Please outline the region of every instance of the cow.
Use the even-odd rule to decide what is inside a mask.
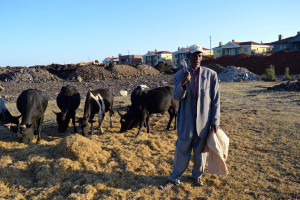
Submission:
[[[112,127],[112,116],[114,113],[112,109],[114,97],[112,93],[107,89],[95,89],[97,90],[89,91],[87,94],[85,104],[83,117],[78,119],[79,124],[82,130],[82,135],[87,136],[88,134],[89,124],[87,123],[91,123],[91,135],[93,132],[93,123],[97,121],[92,120],[97,112],[98,114],[98,123],[99,121],[98,129],[100,129],[100,134],[103,134],[102,125],[105,115],[106,112],[109,112],[110,118],[110,127]]]
[[[16,127],[11,129],[13,132],[17,133],[17,128],[16,128],[19,124],[19,119],[21,116],[22,115],[18,116],[12,116],[8,109],[7,108],[5,104],[5,100],[2,98],[0,98],[0,125],[3,125],[8,126],[6,125],[11,123],[14,124],[18,125]]]
[[[118,110],[118,112],[121,117],[120,124],[121,122],[121,127],[120,132],[125,132],[123,131],[129,130],[139,124],[139,128],[138,132],[136,136],[140,134],[143,125],[147,126],[147,134],[150,130],[149,123],[149,119],[152,113],[159,113],[163,114],[167,111],[169,112],[170,118],[168,123],[167,130],[169,130],[173,118],[175,118],[175,122],[174,129],[176,129],[176,123],[178,107],[179,102],[173,98],[173,88],[168,86],[164,87],[160,87],[150,90],[143,90],[137,87],[136,90],[138,91],[133,91],[134,95],[135,96],[131,97],[132,104],[126,114],[121,114]]]
[[[41,131],[44,117],[44,113],[46,110],[48,103],[48,98],[46,94],[42,91],[35,89],[28,89],[23,91],[20,95],[17,100],[17,108],[21,114],[22,118],[20,125],[18,126],[18,130],[17,135],[20,137],[21,141],[27,144],[31,143],[34,136],[35,135],[37,135],[37,139],[36,144],[37,142],[38,144],[41,139]],[[11,125],[8,125],[8,128],[11,128]]]
[[[75,119],[76,109],[79,107],[81,98],[79,93],[76,89],[75,87],[67,85],[62,87],[60,92],[57,97],[56,100],[57,105],[61,111],[62,112],[57,112],[59,113],[53,111],[56,115],[56,120],[58,124],[58,131],[63,133],[67,130],[71,117],[72,119],[73,126],[74,130],[74,134],[78,132],[75,124]]]

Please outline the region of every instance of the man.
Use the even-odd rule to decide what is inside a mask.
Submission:
[[[181,177],[188,165],[190,160],[192,149],[194,153],[193,161],[194,161],[191,178],[195,186],[202,186],[204,183],[200,179],[204,171],[206,160],[206,153],[202,153],[203,148],[208,134],[211,128],[215,133],[219,127],[220,121],[220,97],[217,73],[210,69],[200,66],[202,60],[203,50],[201,46],[195,45],[190,46],[190,66],[188,69],[184,60],[183,62],[185,66],[174,75],[174,91],[173,96],[180,101],[178,115],[177,135],[178,137],[176,144],[175,156],[173,165],[173,169],[165,184],[159,186],[160,189],[167,190],[175,185],[179,185]]]

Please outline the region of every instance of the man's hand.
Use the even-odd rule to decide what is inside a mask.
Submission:
[[[212,129],[214,133],[218,133],[217,132],[219,128],[219,126],[217,125],[211,125],[211,129]]]
[[[189,71],[188,70],[186,61],[183,59],[182,62],[184,73],[182,77],[182,85],[186,85],[184,84],[189,83],[191,82],[191,76]]]

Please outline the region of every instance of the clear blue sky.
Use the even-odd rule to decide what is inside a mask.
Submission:
[[[278,35],[282,34],[284,38],[294,36],[300,29],[300,0],[251,0],[247,1],[235,0],[214,0],[210,1],[194,0],[189,1],[169,0],[152,0],[148,1],[138,0],[113,0],[109,1],[93,0],[0,0],[0,66],[22,66],[47,65],[53,63],[64,64],[92,61],[97,60],[101,61],[106,57],[117,56],[119,52],[124,55],[128,54],[145,54],[149,51],[157,50],[176,51],[178,47],[185,47],[196,43],[210,49],[210,34],[212,39],[211,48],[216,47],[221,40],[224,44],[234,39],[238,42],[250,41],[259,42],[272,42],[278,40]]]

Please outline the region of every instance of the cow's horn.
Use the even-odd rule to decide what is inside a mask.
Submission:
[[[59,113],[52,110],[54,114],[58,115],[57,114]]]
[[[18,127],[22,128],[26,128],[26,125],[21,125]]]

